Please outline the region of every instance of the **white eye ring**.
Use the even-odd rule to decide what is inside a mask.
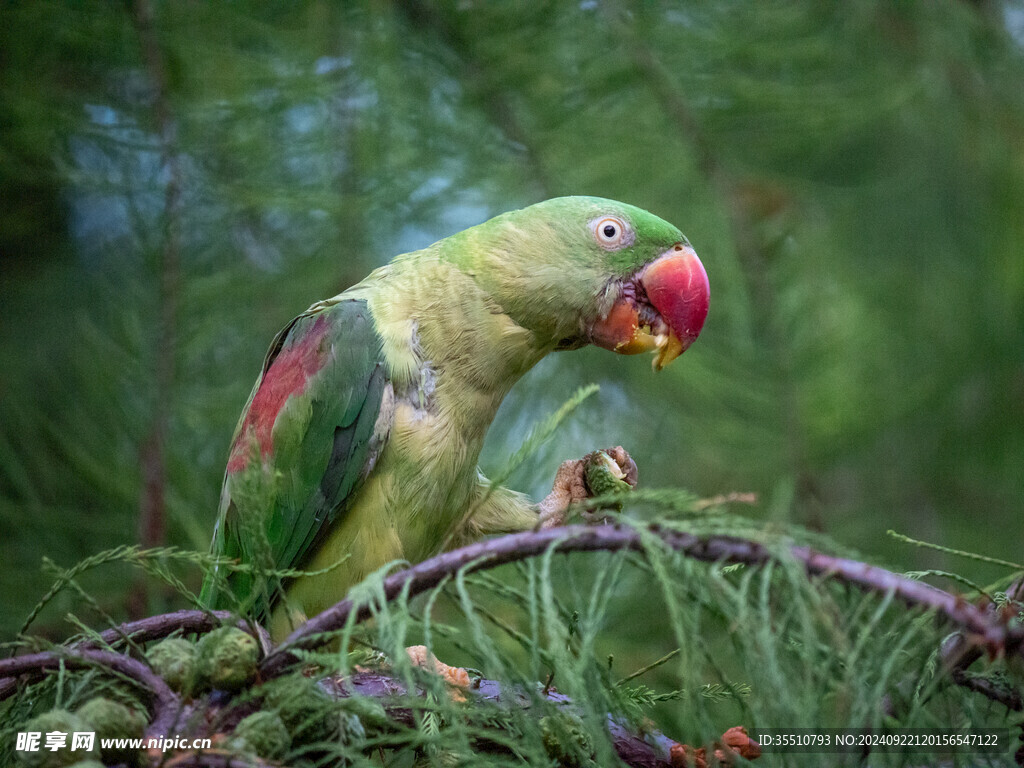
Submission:
[[[593,232],[598,244],[607,249],[615,249],[629,244],[632,239],[627,236],[631,234],[622,220],[613,216],[605,216],[592,223]]]

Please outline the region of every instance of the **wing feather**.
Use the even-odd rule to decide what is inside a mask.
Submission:
[[[341,299],[335,302],[322,302],[295,319],[275,337],[233,439],[212,548],[213,553],[252,565],[257,572],[231,572],[225,579],[236,600],[250,606],[259,619],[265,617],[280,587],[268,572],[300,567],[337,519],[347,510],[384,443],[374,431],[387,384],[380,339],[364,299]],[[214,572],[203,586],[203,603],[213,608],[225,602]]]

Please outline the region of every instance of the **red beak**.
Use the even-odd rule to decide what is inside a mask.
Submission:
[[[657,349],[654,367],[659,370],[676,358],[692,344],[701,332],[708,312],[710,291],[706,270],[690,246],[677,244],[639,272],[637,283],[640,289],[635,296],[626,292],[613,306],[606,317],[596,322],[590,334],[594,343],[623,354],[632,354]]]

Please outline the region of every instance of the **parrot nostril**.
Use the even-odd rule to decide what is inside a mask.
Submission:
[[[678,252],[683,250],[683,248],[681,244],[678,243],[674,245],[674,250]]]

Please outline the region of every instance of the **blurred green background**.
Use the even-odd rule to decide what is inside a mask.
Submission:
[[[40,566],[44,555],[63,567],[120,543],[207,548],[229,439],[273,333],[315,300],[335,294],[393,257],[515,207],[562,194],[604,195],[645,207],[681,227],[702,257],[712,284],[712,309],[700,342],[666,372],[653,375],[648,361],[591,349],[551,356],[514,389],[490,434],[483,467],[494,473],[535,423],[586,382],[602,385],[562,432],[515,475],[513,485],[538,497],[547,491],[559,461],[608,444],[623,443],[638,461],[644,486],[683,486],[703,496],[754,491],[753,519],[802,523],[895,568],[948,567],[985,583],[1003,572],[897,543],[886,530],[1013,560],[1023,557],[1020,518],[1024,493],[1024,7],[1019,2],[851,3],[445,2],[51,2],[4,3],[0,54],[0,638],[9,639],[54,577]],[[99,607],[116,617],[183,606],[175,595],[130,589],[131,572],[119,565],[85,580]],[[33,628],[60,638],[64,612],[95,618],[71,590],[46,609]]]

